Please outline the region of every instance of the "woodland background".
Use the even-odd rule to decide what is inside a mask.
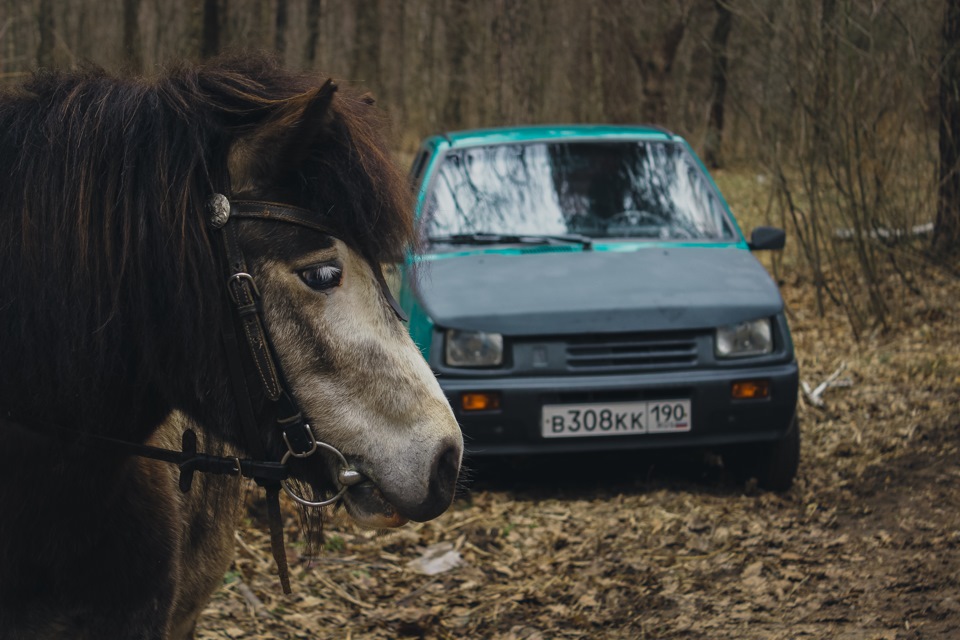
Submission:
[[[788,228],[792,254],[815,288],[817,307],[841,307],[854,334],[889,327],[900,305],[890,303],[891,289],[922,296],[922,270],[955,268],[960,225],[960,56],[960,4],[955,0],[15,0],[0,0],[0,82],[11,83],[37,67],[70,67],[88,62],[149,75],[178,58],[200,59],[233,49],[271,49],[291,67],[314,69],[371,90],[393,119],[396,150],[409,154],[423,136],[445,130],[524,123],[599,122],[659,124],[687,137],[709,166],[750,178],[766,200],[764,221]],[[779,257],[770,267],[779,272]]]

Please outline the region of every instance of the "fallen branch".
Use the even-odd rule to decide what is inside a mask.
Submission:
[[[367,609],[376,608],[371,604],[360,600],[352,595],[335,583],[321,575],[316,575],[318,581],[335,593],[337,595],[348,602],[362,608]]]
[[[822,408],[826,406],[821,397],[824,392],[829,388],[834,387],[850,387],[853,383],[850,378],[838,379],[840,375],[845,369],[847,365],[844,361],[836,370],[815,388],[811,390],[810,385],[805,381],[801,381],[801,386],[805,398],[813,407]]]
[[[246,583],[238,578],[236,589],[250,607],[256,617],[267,618],[273,618],[274,616]]]
[[[853,229],[834,229],[833,235],[837,240],[846,241],[851,241],[857,238],[869,238],[872,240],[880,240],[887,243],[891,243],[901,240],[928,236],[932,234],[934,229],[934,224],[931,222],[923,224],[915,225],[907,229],[898,229],[878,228],[867,231],[857,231]]]

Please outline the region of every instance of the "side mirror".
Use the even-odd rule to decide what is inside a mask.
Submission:
[[[785,245],[786,234],[781,228],[762,226],[755,228],[752,232],[748,246],[751,251],[764,250],[782,250]]]

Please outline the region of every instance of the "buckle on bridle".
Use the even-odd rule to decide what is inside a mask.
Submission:
[[[247,282],[255,298],[260,298],[261,295],[252,276],[248,273],[244,272],[238,272],[231,275],[227,283],[227,289],[235,305],[240,306],[244,304],[239,295],[232,286],[235,282],[240,283]]]
[[[298,422],[305,431],[307,435],[307,441],[308,445],[305,447],[295,447],[292,445],[286,427],[282,432],[282,437],[288,449],[285,459],[288,455],[297,458],[306,458],[312,455],[317,449],[318,443],[308,423],[302,421],[302,416],[299,414],[286,420],[278,420],[279,424]],[[302,436],[298,436],[293,438],[303,444]]]

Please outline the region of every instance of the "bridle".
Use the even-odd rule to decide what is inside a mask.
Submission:
[[[311,501],[297,494],[284,477],[279,484],[296,502],[309,507],[322,507],[336,502],[350,486],[363,481],[363,476],[350,468],[343,454],[331,445],[318,441],[291,393],[276,358],[275,351],[265,329],[259,304],[260,292],[248,268],[241,248],[236,224],[230,224],[231,220],[252,219],[293,224],[333,236],[331,229],[319,220],[314,212],[289,205],[258,201],[237,200],[232,203],[223,195],[215,194],[208,204],[208,222],[215,235],[219,235],[226,278],[226,286],[232,309],[232,318],[224,318],[224,345],[228,360],[231,383],[247,447],[258,457],[266,457],[257,423],[257,417],[250,403],[244,365],[240,357],[241,343],[245,343],[263,394],[275,406],[276,426],[287,449],[280,461],[281,466],[286,467],[291,458],[306,459],[322,449],[332,453],[340,464],[336,479],[340,487],[333,497],[317,501]],[[394,301],[384,283],[382,289],[388,300]],[[379,264],[370,264],[376,274],[380,273]]]
[[[337,502],[350,487],[363,482],[366,478],[351,466],[343,454],[335,447],[317,439],[289,389],[263,321],[259,290],[244,257],[235,220],[248,219],[293,224],[336,237],[335,231],[323,223],[315,212],[291,205],[249,200],[230,200],[216,193],[207,204],[207,222],[214,240],[223,250],[218,252],[220,267],[225,277],[228,304],[223,304],[222,331],[230,382],[239,418],[242,440],[253,459],[212,455],[198,452],[196,435],[190,428],[184,431],[179,451],[87,433],[17,415],[5,410],[2,415],[16,425],[50,437],[91,446],[120,455],[143,457],[178,465],[180,475],[178,485],[181,491],[189,492],[195,472],[241,476],[254,479],[265,490],[272,550],[283,592],[291,594],[279,502],[279,492],[281,488],[296,502],[307,507],[323,507]],[[291,459],[307,459],[321,450],[331,454],[338,464],[335,494],[324,499],[310,500],[298,494],[289,482]],[[277,430],[287,449],[279,461],[271,461],[261,434],[260,417],[253,406],[243,352],[247,353],[254,369],[262,394],[272,405]],[[407,320],[402,310],[390,292],[379,264],[368,258],[368,262],[388,303],[401,320]]]

